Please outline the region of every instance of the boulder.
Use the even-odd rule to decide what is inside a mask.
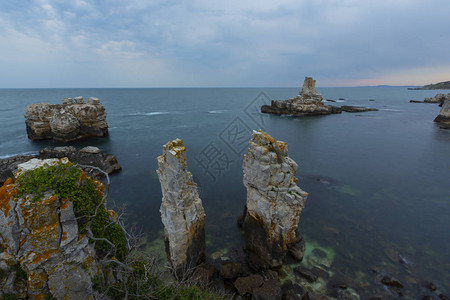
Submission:
[[[282,297],[281,285],[279,281],[275,279],[269,279],[264,282],[262,286],[258,288],[254,288],[252,292],[252,299],[259,300],[274,300],[281,299]]]
[[[162,222],[164,226],[166,253],[173,270],[180,276],[189,275],[190,271],[205,260],[205,234],[204,230],[205,220],[205,215],[201,200],[198,195],[197,186],[193,179],[192,174],[187,170],[186,149],[181,139],[176,139],[169,142],[163,146],[163,154],[157,158],[158,164],[158,168],[157,172],[161,186],[162,194],[162,201],[160,210]]]
[[[441,110],[439,114],[434,120],[434,122],[438,123],[441,128],[448,129],[450,128],[450,100],[446,100],[443,105]]]
[[[253,289],[261,287],[264,281],[261,275],[257,274],[252,274],[252,275],[245,277],[239,277],[234,283],[234,285],[236,289],[241,296],[243,296],[248,293],[251,294]]]
[[[108,128],[105,109],[98,98],[93,97],[89,98],[88,103],[84,103],[83,97],[64,98],[61,104],[38,103],[27,105],[25,114],[27,134],[29,139],[36,140],[53,139],[60,142],[68,142],[89,137],[105,137],[108,133]]]
[[[249,257],[251,266],[256,269],[275,268],[280,267],[287,253],[291,251],[297,258],[301,259],[304,245],[301,243],[302,239],[298,231],[299,218],[308,194],[297,186],[298,179],[295,177],[298,165],[288,156],[288,146],[285,142],[277,141],[264,131],[253,131],[248,150],[244,157],[243,167],[244,171],[244,184],[247,189],[247,199],[244,213],[238,222],[244,231],[246,242],[246,248],[250,253]]]

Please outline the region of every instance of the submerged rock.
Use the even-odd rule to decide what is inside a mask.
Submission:
[[[60,142],[67,142],[81,139],[89,137],[105,137],[108,133],[108,126],[106,120],[106,112],[104,107],[98,98],[90,97],[88,103],[84,103],[83,97],[77,97],[73,99],[64,98],[61,104],[38,103],[27,105],[25,114],[27,134],[29,139],[36,140],[53,139]]]
[[[192,175],[187,169],[186,154],[186,149],[181,139],[176,139],[163,146],[163,154],[157,158],[159,166],[157,172],[161,186],[162,193],[161,218],[164,225],[166,252],[168,259],[171,264],[174,271],[179,275],[184,275],[205,260],[205,234],[204,230],[205,220],[205,215],[201,200],[198,195],[197,186],[193,180]]]
[[[308,193],[300,189],[297,185],[296,171],[298,166],[288,155],[287,142],[277,141],[265,132],[260,130],[253,133],[248,150],[244,157],[243,167],[244,171],[244,184],[247,189],[247,200],[243,216],[239,219],[239,223],[243,228],[246,240],[246,248],[250,253],[249,258],[254,268],[273,268],[280,267],[286,254],[290,252],[296,259],[301,260],[303,256],[304,244],[298,232],[298,225],[301,211],[304,207]]]
[[[374,111],[378,111],[378,109],[373,108],[369,108],[357,106],[351,106],[345,105],[347,106],[341,106],[341,110],[347,112],[352,113],[359,112],[357,113],[361,112]]]
[[[443,105],[441,110],[439,114],[434,120],[434,122],[438,123],[441,128],[448,129],[450,128],[450,100],[446,100]]]

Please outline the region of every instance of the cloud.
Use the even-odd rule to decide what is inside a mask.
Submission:
[[[37,0],[0,4],[0,68],[15,68],[8,78],[3,74],[2,85],[9,86],[76,86],[148,86],[297,86],[305,75],[315,76],[319,85],[346,85],[357,82],[379,82],[388,84],[392,81],[406,83],[410,81],[428,83],[430,77],[447,81],[450,76],[444,69],[450,70],[447,53],[450,46],[449,26],[450,22],[446,14],[450,5],[447,0],[434,0],[429,3],[413,0],[386,1],[326,0],[239,1],[215,2],[203,0],[183,1],[145,1],[141,0],[93,2],[85,1]],[[47,70],[37,78],[22,74],[36,69]],[[96,74],[95,80],[84,74]],[[404,78],[393,78],[393,73]]]

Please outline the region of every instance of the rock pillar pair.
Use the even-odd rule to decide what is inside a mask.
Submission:
[[[201,200],[198,195],[197,186],[194,182],[191,173],[187,170],[186,149],[181,139],[176,139],[163,146],[163,154],[157,158],[159,166],[157,172],[160,181],[163,198],[160,210],[162,219],[165,229],[165,237],[166,253],[174,272],[179,276],[189,275],[190,271],[205,260],[204,247],[205,249],[205,234],[204,230],[205,220],[205,215]]]
[[[275,140],[267,133],[260,131],[254,131],[243,163],[244,175],[244,184],[247,189],[247,200],[244,213],[239,222],[245,234],[250,265],[255,269],[280,267],[287,252],[300,261],[303,257],[304,244],[298,232],[299,218],[308,194],[297,186],[298,179],[295,177],[298,165],[288,155],[287,143]],[[184,271],[188,267],[194,267],[204,261],[205,234],[204,230],[205,216],[201,201],[198,195],[196,184],[192,181],[192,174],[187,171],[186,154],[186,149],[181,140],[177,139],[166,144],[163,148],[163,155],[158,158],[159,167],[157,171],[161,185],[163,197],[160,211],[165,230],[166,253],[172,266],[177,273]]]

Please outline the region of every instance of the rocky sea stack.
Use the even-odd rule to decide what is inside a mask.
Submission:
[[[166,252],[168,259],[171,264],[173,269],[178,275],[182,276],[186,275],[198,265],[205,261],[205,233],[204,229],[205,223],[205,215],[201,200],[199,197],[196,184],[193,180],[192,174],[187,170],[186,149],[181,139],[176,139],[169,142],[163,146],[163,154],[157,158],[159,166],[157,172],[161,186],[162,193],[161,218],[164,225]]]
[[[246,248],[249,252],[249,261],[253,268],[276,268],[281,266],[285,257],[289,253],[297,260],[303,259],[304,244],[298,230],[300,214],[304,207],[308,194],[297,186],[298,179],[295,177],[298,165],[288,156],[288,147],[286,142],[277,141],[265,132],[260,130],[253,133],[248,150],[244,157],[243,167],[244,171],[244,184],[247,189],[247,200],[243,216],[239,219],[239,224],[243,229],[246,241]]]
[[[73,99],[69,98],[64,98],[61,104],[38,103],[27,105],[25,114],[28,139],[37,140],[53,139],[59,142],[68,142],[90,137],[105,137],[108,133],[108,126],[106,120],[106,112],[104,107],[98,98],[90,97],[85,104],[83,97],[77,97]]]
[[[378,109],[356,106],[348,106],[350,105],[339,107],[330,105],[326,105],[322,102],[323,98],[321,94],[315,89],[315,80],[311,77],[305,77],[304,83],[302,89],[296,97],[285,100],[272,100],[271,105],[263,105],[260,112],[280,115],[303,116],[311,116],[320,115],[337,114],[343,111],[351,113],[357,113],[371,111],[378,111]],[[331,102],[336,102],[333,100],[327,100]]]
[[[341,110],[337,107],[326,105],[322,102],[323,97],[315,88],[315,80],[311,77],[305,77],[304,83],[302,89],[296,97],[285,100],[272,100],[271,105],[263,105],[261,108],[261,112],[275,114],[287,114],[295,116],[301,116],[324,115],[341,112]]]

